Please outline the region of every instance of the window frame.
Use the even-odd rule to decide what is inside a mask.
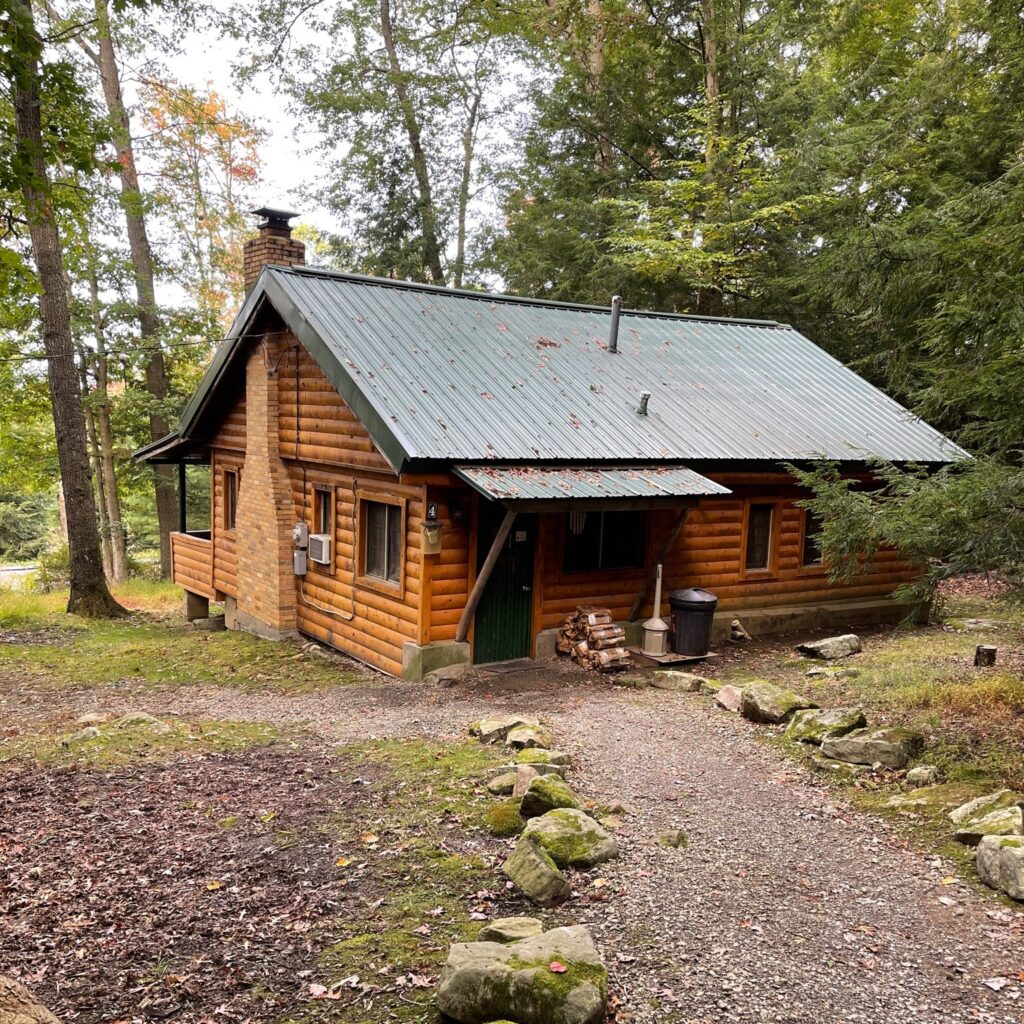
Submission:
[[[650,509],[609,508],[607,509],[577,509],[560,513],[557,577],[560,581],[575,581],[584,576],[600,579],[614,579],[623,574],[641,574],[646,571],[650,558],[649,546],[651,533],[650,524]],[[641,526],[643,533],[640,543],[641,560],[638,565],[611,569],[602,567],[590,569],[567,570],[566,565],[568,524],[571,511],[582,511],[603,516],[608,512],[614,513],[627,512],[641,517]]]
[[[223,504],[221,525],[226,533],[235,534],[237,527],[238,498],[240,475],[238,468],[225,468],[221,469],[222,477],[222,484]],[[229,484],[229,479],[234,482]]]
[[[799,570],[801,574],[818,574],[826,572],[826,567],[823,554],[819,550],[820,560],[816,562],[805,562],[806,545],[808,537],[808,529],[811,509],[800,509],[801,515],[800,543],[799,554]]]
[[[745,498],[739,554],[740,575],[742,579],[757,579],[774,578],[778,576],[779,532],[782,518],[781,511],[783,503],[779,500],[761,497]],[[771,508],[771,518],[768,541],[768,555],[765,567],[747,568],[747,554],[752,506],[767,506]]]
[[[365,491],[361,489],[356,492],[357,507],[356,528],[357,576],[355,581],[361,587],[391,596],[401,600],[405,597],[407,555],[406,548],[406,539],[408,524],[408,501],[406,497],[386,492]],[[399,578],[397,582],[368,573],[367,568],[366,546],[369,538],[367,523],[368,506],[370,502],[399,508],[399,524],[400,552]]]
[[[307,571],[311,571],[324,575],[332,576],[336,574],[337,560],[336,540],[337,536],[337,488],[333,484],[314,481],[311,485],[312,494],[310,534],[325,533],[331,538],[331,562],[327,565],[317,563],[307,558]],[[322,500],[327,500],[329,513],[329,530],[319,530],[319,520],[320,504]]]

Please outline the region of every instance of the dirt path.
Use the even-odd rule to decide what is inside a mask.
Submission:
[[[966,885],[942,883],[950,867],[910,851],[882,822],[848,808],[832,791],[755,739],[753,727],[688,695],[617,689],[601,683],[581,687],[579,677],[568,674],[547,680],[503,680],[437,691],[393,682],[298,696],[259,695],[224,689],[194,688],[138,693],[82,691],[65,711],[144,709],[156,714],[307,723],[336,740],[457,733],[488,709],[531,711],[549,716],[562,745],[578,756],[574,781],[587,796],[621,800],[633,809],[620,833],[623,857],[597,871],[610,883],[597,890],[581,877],[581,896],[560,911],[562,921],[587,921],[599,937],[621,996],[620,1020],[634,1022],[806,1022],[816,1024],[888,1021],[929,1023],[1024,1021],[1024,999],[1015,981],[995,992],[982,983],[996,975],[1016,979],[1024,967],[1024,916]],[[680,826],[690,837],[686,850],[665,850],[656,843],[661,832]],[[33,698],[23,693],[17,709],[31,717]]]

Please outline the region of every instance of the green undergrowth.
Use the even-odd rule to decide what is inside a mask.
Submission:
[[[452,942],[474,939],[481,925],[470,916],[495,882],[491,841],[485,831],[487,812],[494,802],[482,784],[505,758],[500,750],[471,741],[386,740],[343,748],[339,753],[379,779],[368,798],[369,816],[340,815],[336,825],[346,854],[342,860],[367,909],[336,924],[322,946],[317,973],[337,999],[311,1000],[291,1019],[298,1022],[325,1020],[356,1024],[378,1021],[438,1021],[434,998],[437,977]],[[365,983],[385,989],[361,999],[352,986]]]
[[[278,738],[278,731],[265,723],[226,721],[184,721],[173,719],[155,724],[141,723],[120,726],[113,722],[98,726],[99,735],[91,736],[91,730],[81,730],[62,736],[47,734],[23,735],[0,740],[0,762],[30,759],[49,765],[119,766],[135,763],[142,759],[164,759],[186,752],[228,752],[268,745]]]
[[[18,675],[38,685],[163,687],[194,684],[221,685],[256,691],[303,692],[366,681],[368,674],[343,668],[314,654],[306,655],[293,643],[264,640],[246,633],[231,631],[213,633],[196,630],[185,622],[180,611],[180,589],[137,580],[118,589],[117,596],[135,611],[122,619],[88,620],[62,612],[67,594],[36,595],[0,591],[0,630],[11,632],[0,645],[0,674]],[[175,591],[175,614],[168,611],[168,589]]]

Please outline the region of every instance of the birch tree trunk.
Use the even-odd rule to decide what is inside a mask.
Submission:
[[[467,123],[463,133],[463,162],[458,199],[457,244],[455,264],[453,270],[453,285],[457,288],[462,287],[465,269],[467,221],[467,213],[472,180],[472,166],[474,155],[477,124],[482,95],[478,92],[473,95],[467,117]]]
[[[112,555],[110,539],[110,522],[100,468],[101,464],[95,414],[89,400],[88,378],[86,356],[84,352],[80,351],[80,368],[79,373],[86,425],[86,434],[98,514],[98,524],[104,573],[107,579],[112,578]]]
[[[86,425],[76,366],[60,239],[55,218],[43,146],[39,84],[39,59],[43,47],[35,26],[31,0],[11,0],[9,31],[19,36],[13,79],[13,92],[16,138],[15,150],[22,174],[21,192],[24,200],[32,249],[41,287],[40,314],[61,480],[68,509],[68,536],[70,579],[69,612],[90,616],[108,616],[124,612],[110,594],[103,571],[95,504],[86,445]]]

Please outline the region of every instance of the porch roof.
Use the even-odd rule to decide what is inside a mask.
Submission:
[[[682,465],[662,466],[640,465],[618,466],[541,466],[521,464],[517,465],[467,465],[454,467],[455,474],[490,499],[502,502],[569,500],[650,499],[692,497],[730,494],[730,490]]]

